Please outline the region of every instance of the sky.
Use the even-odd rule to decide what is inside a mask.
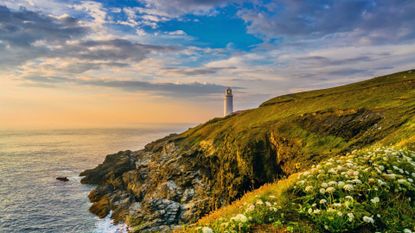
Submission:
[[[393,72],[415,68],[415,0],[166,0],[103,0],[99,1],[69,0],[1,0],[0,5],[0,129],[19,128],[116,127],[125,127],[146,123],[198,123],[223,115],[223,94],[226,87],[232,87],[234,91],[234,103],[236,110],[253,108],[270,98],[283,94],[330,87],[350,83]]]

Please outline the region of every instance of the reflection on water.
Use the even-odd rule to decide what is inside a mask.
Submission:
[[[131,129],[89,129],[67,130],[7,131],[0,131],[0,232],[122,232],[123,228],[119,226],[112,226],[109,219],[100,220],[88,212],[90,204],[87,199],[87,194],[92,187],[87,185],[81,185],[78,174],[85,169],[91,168],[102,162],[106,154],[128,149],[133,150],[141,149],[147,143],[170,133],[184,130],[186,126],[182,125],[170,126],[161,127],[146,127]],[[69,177],[69,182],[61,182],[56,180],[56,176],[65,176]]]

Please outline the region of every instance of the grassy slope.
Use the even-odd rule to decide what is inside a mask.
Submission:
[[[240,114],[224,118],[217,118],[184,132],[180,144],[184,147],[202,147],[208,155],[219,157],[219,160],[228,160],[236,157],[238,172],[242,174],[250,162],[257,160],[263,154],[245,150],[247,145],[264,140],[264,138],[277,137],[276,153],[277,159],[284,160],[283,168],[286,175],[293,174],[329,157],[345,153],[354,149],[376,145],[395,145],[401,147],[415,148],[415,70],[388,75],[344,86],[321,90],[298,93],[278,97],[265,102],[258,108],[246,111]],[[330,123],[330,117],[335,116],[339,117],[351,115],[359,111],[359,109],[365,109],[372,113],[379,115],[381,119],[367,129],[349,137],[339,134],[332,133],[328,134],[318,130],[318,126]],[[278,196],[283,190],[281,184],[275,183],[261,188],[244,197],[243,202],[256,195],[261,195],[265,192],[278,192],[273,195]],[[221,209],[200,221],[206,223],[218,217],[233,215],[237,211],[238,202],[232,206]],[[216,179],[222,186],[227,187],[228,183],[219,181],[228,175],[226,168]],[[261,172],[266,173],[273,172],[272,168],[263,167]],[[222,163],[218,171],[230,166]],[[293,178],[289,178],[283,182],[289,183]],[[235,195],[229,199],[234,199],[239,196]],[[265,179],[264,183],[270,181]],[[300,122],[309,122],[304,124]]]
[[[292,139],[295,144],[302,146],[301,153],[305,156],[304,161],[308,160],[310,155],[337,154],[355,145],[356,141],[360,136],[346,140],[336,135],[325,135],[307,130],[300,126],[296,120],[307,114],[317,114],[327,112],[339,115],[349,111],[355,111],[362,108],[370,110],[381,115],[382,119],[378,124],[378,132],[367,132],[379,139],[379,144],[396,144],[413,147],[415,140],[415,71],[406,71],[352,84],[328,89],[291,94],[277,97],[265,102],[258,108],[246,111],[238,115],[225,118],[214,119],[207,123],[191,129],[182,135],[187,137],[183,143],[189,146],[207,144],[212,153],[217,152],[224,142],[230,140],[240,145],[247,144],[253,140],[259,139],[264,135],[275,131],[279,137]]]
[[[333,109],[348,109],[367,108],[382,112],[384,113],[387,119],[395,119],[409,111],[415,111],[415,71],[407,71],[380,77],[369,80],[338,87],[328,89],[290,94],[274,98],[264,103],[258,108],[246,111],[239,115],[221,119],[216,119],[185,132],[185,135],[194,143],[198,143],[203,137],[203,140],[215,140],[224,132],[231,132],[234,134],[246,133],[248,129],[255,131],[256,129],[265,130],[269,130],[269,128],[264,126],[274,127],[282,125],[293,117],[308,113],[328,110]],[[396,123],[387,121],[382,123],[386,126],[392,126]],[[413,128],[414,119],[411,119],[412,125],[407,126]],[[393,143],[397,140],[384,140]]]

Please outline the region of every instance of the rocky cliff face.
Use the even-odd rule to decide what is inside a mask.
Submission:
[[[98,185],[89,195],[92,205],[90,210],[102,218],[111,212],[113,220],[126,222],[134,232],[153,232],[168,231],[181,224],[194,222],[212,210],[219,208],[242,196],[246,192],[259,187],[264,184],[306,168],[328,157],[343,154],[352,150],[373,145],[391,145],[395,144],[413,146],[415,119],[415,74],[410,71],[337,88],[283,96],[268,101],[256,109],[245,111],[237,115],[215,119],[191,129],[179,135],[172,135],[146,145],[144,149],[139,151],[124,151],[107,156],[103,164],[82,173],[82,183]]]
[[[127,222],[135,232],[151,232],[168,231],[181,224],[195,221],[212,210],[218,208],[240,196],[245,192],[277,177],[281,172],[274,158],[274,165],[268,161],[258,161],[253,165],[251,174],[241,174],[238,167],[237,157],[228,163],[219,160],[217,156],[207,154],[203,147],[187,149],[178,146],[181,139],[179,135],[170,135],[170,136],[149,144],[142,150],[133,152],[129,151],[123,151],[108,156],[103,163],[95,168],[81,173],[84,177],[81,182],[85,184],[94,184],[98,185],[89,195],[89,200],[94,203],[89,210],[98,216],[104,217],[112,211],[112,217],[116,222],[120,221]],[[261,142],[253,148],[259,148],[254,153],[271,152],[271,145]],[[276,172],[262,173],[264,165]]]
[[[194,222],[207,213],[236,199],[246,192],[278,178],[299,170],[295,165],[302,153],[301,146],[293,139],[281,137],[278,130],[270,130],[243,145],[237,143],[228,136],[220,148],[216,148],[213,143],[201,141],[198,146],[187,148],[182,144],[183,137],[179,135],[172,135],[147,145],[143,150],[133,152],[129,151],[123,151],[116,154],[108,155],[103,164],[94,169],[82,172],[82,183],[97,184],[97,188],[90,193],[89,197],[93,204],[89,210],[102,218],[112,212],[112,217],[117,221],[125,221],[132,227],[133,231],[148,232],[169,231],[180,224]],[[295,119],[298,125],[313,131],[321,131],[325,134],[340,134],[348,138],[352,138],[374,126],[382,118],[377,114],[363,109],[356,111],[345,111],[336,114],[325,112],[304,115]],[[304,168],[312,164],[310,160],[300,166]],[[323,157],[314,160],[319,162]]]

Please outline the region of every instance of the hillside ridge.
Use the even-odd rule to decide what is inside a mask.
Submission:
[[[98,185],[89,195],[92,204],[91,211],[101,217],[108,215],[111,210],[113,219],[127,223],[133,231],[140,232],[169,231],[184,223],[192,223],[211,211],[226,205],[239,198],[245,193],[266,184],[308,168],[327,158],[348,153],[354,150],[376,145],[395,145],[403,147],[413,147],[415,142],[415,72],[410,70],[338,87],[281,96],[266,101],[257,108],[223,118],[216,118],[179,134],[174,134],[146,145],[144,149],[139,151],[125,151],[107,156],[104,163],[95,168],[82,172],[82,183],[94,184]]]

